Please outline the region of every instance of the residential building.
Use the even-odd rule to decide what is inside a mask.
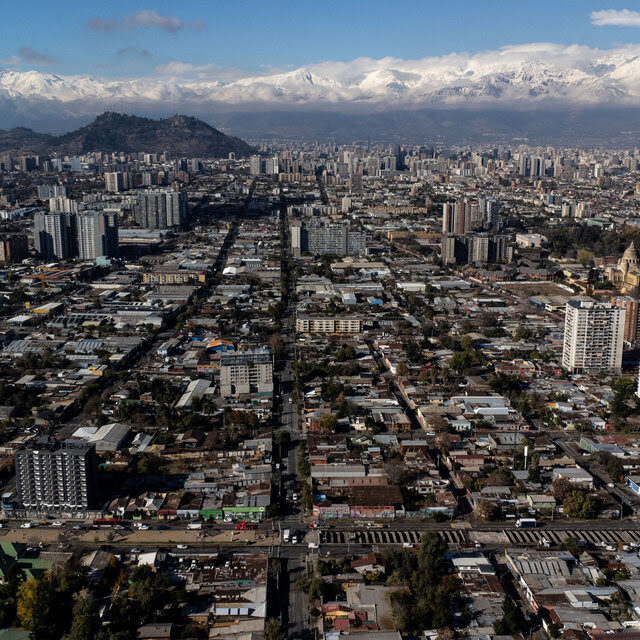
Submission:
[[[609,303],[599,302],[589,298],[580,298],[567,301],[566,311],[562,364],[564,368],[572,373],[582,373],[592,371],[620,371],[622,364],[622,352],[626,311]]]
[[[296,331],[302,333],[325,333],[329,334],[338,333],[361,333],[363,330],[364,321],[362,317],[354,316],[313,316],[300,314],[296,319]]]
[[[220,361],[220,390],[223,397],[255,392],[262,393],[269,393],[273,391],[273,357],[270,349],[265,348],[260,350],[239,352],[231,351],[222,353]]]
[[[67,213],[37,212],[34,216],[34,243],[35,249],[39,256],[45,259],[55,258],[60,259],[68,259],[74,255],[74,244],[75,232],[74,217]]]
[[[94,260],[99,256],[114,257],[119,256],[118,241],[118,215],[114,213],[88,212],[79,214],[76,218],[78,253],[79,258],[83,260]]]
[[[12,235],[0,236],[0,263],[8,264],[18,262],[28,257],[28,240],[26,235],[22,234],[10,234]]]
[[[41,185],[37,186],[38,199],[43,200],[49,200],[53,198],[59,198],[57,197],[66,198],[67,196],[67,187],[63,185],[53,184],[55,185]]]
[[[138,201],[135,219],[142,228],[161,229],[179,226],[185,221],[187,213],[187,201],[185,192],[169,190],[151,190],[141,192],[138,196]]]
[[[367,233],[351,229],[345,224],[340,224],[296,221],[291,226],[291,241],[293,254],[298,256],[304,252],[320,255],[334,255],[339,256],[360,255],[366,252]]]
[[[637,341],[639,337],[638,334],[639,325],[638,321],[640,309],[640,300],[629,296],[619,296],[612,300],[615,306],[625,310],[624,337],[624,342],[631,344]]]
[[[22,445],[15,453],[16,485],[19,503],[25,508],[84,509],[91,507],[94,503],[96,464],[95,447],[86,443],[72,440],[56,441],[52,436],[41,436]]]

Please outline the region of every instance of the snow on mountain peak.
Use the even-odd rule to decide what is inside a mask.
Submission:
[[[300,104],[328,105],[353,103],[394,104],[400,95],[404,104],[410,106],[427,106],[432,103],[453,105],[480,102],[484,105],[498,102],[522,103],[532,107],[548,100],[577,104],[611,103],[612,98],[630,105],[640,101],[640,45],[627,45],[607,50],[592,49],[578,45],[567,46],[551,43],[531,43],[472,54],[453,54],[416,60],[359,58],[348,62],[324,62],[285,72],[251,75],[237,79],[230,79],[215,68],[197,67],[197,75],[188,76],[189,65],[177,63],[163,66],[175,70],[169,75],[156,74],[145,78],[107,80],[84,76],[65,76],[29,71],[0,70],[0,101],[54,101],[79,109],[94,109],[115,100],[125,103],[145,104],[183,102],[198,104],[221,103],[236,105],[247,103],[263,103],[273,106]]]

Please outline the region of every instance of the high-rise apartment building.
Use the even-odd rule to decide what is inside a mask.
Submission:
[[[572,373],[579,373],[601,371],[620,371],[622,364],[623,340],[626,311],[609,303],[599,302],[589,298],[580,298],[568,301],[566,307],[565,327],[562,364],[565,369]]]
[[[65,197],[57,196],[59,197],[49,198],[49,210],[52,212],[73,213],[77,213],[79,209],[78,202],[74,200]]]
[[[259,155],[251,155],[249,161],[250,175],[254,176],[263,174],[270,175],[277,175],[280,171],[280,165],[278,156],[273,156],[264,158]]]
[[[7,264],[18,262],[28,257],[28,240],[26,234],[12,234],[10,235],[0,236],[0,263]]]
[[[273,357],[269,348],[262,350],[239,352],[226,352],[221,355],[220,366],[220,389],[222,397],[255,392],[273,392]]]
[[[54,212],[36,212],[34,216],[34,243],[35,249],[39,256],[45,259],[55,258],[60,259],[69,259],[75,254],[74,247],[75,231],[74,216],[68,213]]]
[[[293,253],[298,256],[303,252],[319,255],[334,255],[338,256],[359,255],[365,253],[367,236],[366,232],[351,229],[345,224],[338,224],[296,221],[291,226],[291,240]]]
[[[144,228],[155,229],[162,229],[179,226],[186,220],[187,208],[187,201],[185,192],[169,190],[151,190],[141,192],[138,197],[137,211],[135,217],[139,225]]]
[[[471,231],[476,227],[483,225],[484,214],[480,210],[479,204],[465,200],[461,200],[455,203],[445,203],[443,206],[443,220],[442,229],[443,233],[452,233],[456,235],[462,235]]]
[[[58,441],[49,436],[41,436],[24,444],[15,454],[16,484],[18,500],[24,508],[44,509],[87,509],[94,505],[96,478],[96,459],[94,446],[83,442],[74,440]]]
[[[640,307],[640,300],[629,296],[619,296],[611,300],[616,307],[621,308],[625,310],[624,334],[623,340],[631,345],[640,339],[639,331],[640,327],[639,319]]]
[[[105,191],[116,193],[124,190],[124,183],[123,174],[119,172],[109,172],[104,174],[105,182]]]
[[[100,256],[115,257],[119,256],[118,239],[118,215],[114,213],[92,212],[84,212],[77,215],[76,219],[77,241],[77,249],[78,257],[83,260],[94,260]]]
[[[37,186],[38,199],[43,200],[47,200],[60,197],[65,199],[67,196],[67,187],[63,185],[41,185]]]
[[[252,155],[249,160],[250,170],[250,175],[255,176],[260,175],[261,171],[261,157],[258,155]]]
[[[484,207],[483,211],[484,215],[484,226],[488,229],[501,229],[500,206],[500,201],[495,198],[488,198],[484,203]]]

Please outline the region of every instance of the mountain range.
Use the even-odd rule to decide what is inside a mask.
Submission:
[[[353,104],[422,107],[438,104],[454,105],[472,102],[477,107],[495,101],[525,104],[555,102],[589,105],[617,102],[640,102],[640,45],[629,45],[607,50],[598,50],[576,45],[567,46],[547,43],[506,47],[473,55],[459,54],[415,60],[361,58],[348,62],[324,62],[281,73],[247,75],[234,80],[218,79],[215,69],[183,64],[165,65],[161,74],[131,79],[106,80],[87,76],[63,76],[32,71],[0,71],[0,98],[4,101],[55,101],[65,104],[77,104],[80,100],[90,105],[107,101],[143,103],[207,102],[220,104],[325,105]]]
[[[159,120],[110,112],[106,112],[97,117],[91,124],[57,137],[20,127],[6,131],[0,130],[0,151],[17,150],[26,150],[38,153],[55,153],[75,155],[98,151],[110,153],[120,151],[125,153],[138,151],[155,152],[169,151],[174,156],[203,157],[226,157],[232,152],[239,156],[246,156],[253,152],[252,148],[239,138],[228,136],[202,121],[192,117],[177,115]]]
[[[471,54],[460,53],[417,60],[359,58],[348,62],[323,62],[291,70],[265,73],[231,72],[208,65],[199,66],[180,63],[164,64],[146,77],[113,79],[0,69],[0,124],[7,126],[28,126],[53,133],[83,124],[106,109],[133,112],[156,117],[185,111],[225,128],[228,123],[235,123],[233,131],[260,139],[271,136],[263,129],[276,121],[272,136],[334,138],[318,122],[335,124],[340,138],[357,133],[357,137],[383,138],[389,126],[404,139],[438,131],[438,123],[442,121],[449,136],[462,126],[459,142],[473,136],[530,137],[530,119],[556,122],[544,114],[554,114],[563,120],[589,122],[583,133],[595,142],[606,143],[612,133],[624,139],[624,131],[640,129],[635,114],[640,106],[640,45],[623,45],[603,51],[582,46],[536,43]],[[475,113],[486,126],[471,131],[466,123],[470,112]],[[613,109],[627,110],[612,123],[607,120]],[[414,120],[430,126],[415,126]],[[514,124],[505,130],[505,121]],[[565,128],[555,127],[562,135]]]

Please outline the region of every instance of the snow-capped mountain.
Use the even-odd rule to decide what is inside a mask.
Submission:
[[[472,55],[460,54],[414,60],[361,58],[348,62],[324,62],[281,73],[248,75],[230,80],[213,67],[196,67],[180,63],[165,65],[147,77],[114,80],[85,76],[66,76],[27,71],[0,70],[0,110],[13,107],[14,113],[26,113],[28,109],[53,109],[78,116],[94,113],[116,103],[128,107],[218,106],[263,105],[267,108],[284,108],[307,105],[319,108],[351,105],[377,109],[469,105],[481,107],[519,105],[524,107],[621,105],[632,106],[640,103],[640,45],[630,45],[608,50],[541,43],[508,47]]]

